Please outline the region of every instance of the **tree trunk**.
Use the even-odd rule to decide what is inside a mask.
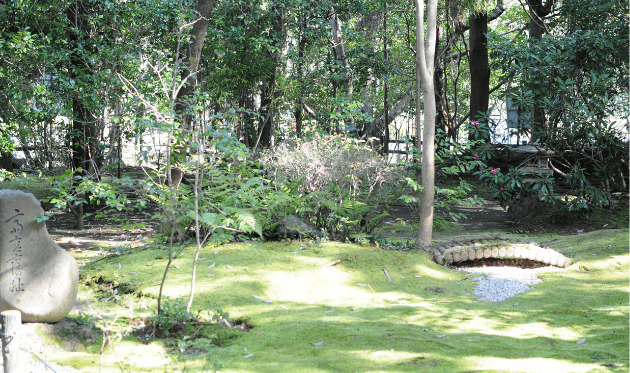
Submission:
[[[388,104],[388,62],[387,39],[387,12],[386,1],[384,1],[383,32],[383,54],[385,66],[384,89],[384,110],[383,108],[384,116],[384,136],[382,139],[383,149],[383,153],[387,155],[389,152],[389,147],[390,135],[389,131]]]
[[[1,153],[0,151],[0,168],[1,168],[7,171],[12,172],[13,170],[13,154],[10,152],[6,152],[2,151]]]
[[[72,65],[70,72],[70,79],[75,82],[75,89],[72,93],[72,118],[68,132],[68,137],[71,153],[71,168],[75,175],[83,177],[88,175],[87,170],[91,167],[92,155],[90,143],[94,141],[94,117],[85,102],[88,98],[84,96],[84,91],[80,88],[90,86],[91,76],[91,64],[80,51],[89,48],[89,44],[85,34],[87,26],[86,21],[87,11],[85,2],[80,1],[68,8],[68,14],[70,33],[69,37],[71,50],[70,61]],[[68,205],[76,219],[76,229],[83,229],[83,203],[75,204],[69,200]],[[88,197],[82,194],[75,194],[75,198],[80,200]],[[73,186],[75,192],[79,184],[79,180],[75,180]]]
[[[334,7],[331,7],[330,14],[330,21],[333,39],[333,55],[335,59],[341,62],[344,69],[344,81],[343,85],[344,93],[344,98],[349,98],[353,92],[353,82],[351,70],[349,62],[345,52],[345,46],[344,48],[345,41],[341,32],[341,22],[340,22]]]
[[[417,86],[421,83],[424,102],[424,130],[421,137],[419,118],[420,108],[420,96],[418,91],[416,101],[416,136],[418,141],[422,138],[422,190],[419,221],[419,229],[415,244],[417,248],[427,249],[432,244],[432,234],[435,190],[434,181],[434,164],[435,120],[436,108],[434,84],[433,80],[436,39],[437,9],[437,0],[428,0],[427,7],[427,36],[425,44],[424,25],[424,0],[415,0],[416,10],[416,74]]]
[[[284,11],[283,7],[279,2],[275,1],[270,9],[274,14],[273,31],[272,35],[276,44],[273,50],[268,50],[268,55],[273,61],[273,65],[266,79],[263,83],[261,91],[261,122],[258,135],[258,140],[253,150],[259,145],[264,148],[269,148],[271,144],[273,130],[274,104],[274,100],[277,95],[277,86],[276,77],[278,65],[280,58],[280,52],[282,44],[284,27]]]
[[[448,115],[446,103],[446,91],[444,82],[445,80],[445,62],[444,58],[441,58],[436,54],[434,65],[435,66],[434,77],[434,81],[436,105],[436,128],[441,129],[446,135],[448,131],[447,123]],[[441,34],[441,28],[438,26],[436,38],[436,50],[440,48]],[[445,50],[442,54],[448,54],[449,50]],[[448,44],[445,48],[449,48]]]
[[[194,24],[190,34],[192,40],[187,49],[186,56],[183,60],[184,68],[181,76],[182,80],[186,80],[186,84],[177,92],[175,107],[175,113],[180,116],[179,121],[179,127],[182,129],[189,129],[192,118],[188,111],[190,107],[190,98],[194,92],[197,79],[197,74],[211,13],[213,8],[214,0],[199,0],[197,4],[197,14],[198,18]],[[177,189],[183,177],[183,172],[177,165],[184,159],[186,152],[186,141],[182,142],[178,142],[178,145],[172,149],[172,165],[170,169],[172,183],[174,188]]]
[[[261,120],[259,130],[259,140],[256,144],[255,149],[258,145],[264,148],[269,148],[271,145],[273,118],[273,111],[272,107],[275,84],[275,77],[276,73],[274,67],[273,71],[268,76],[261,89],[261,103],[260,116]]]
[[[487,114],[489,103],[489,87],[490,73],[488,57],[487,40],[487,35],[488,17],[486,12],[471,15],[469,21],[470,28],[469,33],[469,61],[471,80],[470,111],[470,117],[472,121],[477,121],[487,123],[486,112]],[[489,133],[486,142],[490,142]]]
[[[302,105],[304,89],[304,83],[305,85],[303,74],[304,56],[306,45],[306,31],[305,16],[302,21],[298,44],[298,59],[296,65],[296,71],[299,88],[298,98],[296,101],[294,114],[296,123],[295,131],[298,138],[301,138],[302,134],[302,130],[303,110]]]
[[[535,42],[542,39],[546,31],[543,19],[546,16],[551,12],[555,0],[549,0],[543,5],[542,0],[528,0],[530,21],[529,28],[529,32],[530,42]],[[535,97],[534,100],[535,103],[531,109],[530,118],[530,142],[536,142],[538,138],[537,132],[544,130],[546,125],[545,112],[539,102],[540,97]],[[530,87],[535,91],[537,87]]]

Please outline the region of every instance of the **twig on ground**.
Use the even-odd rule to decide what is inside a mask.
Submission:
[[[385,268],[382,269],[385,274],[386,275],[388,280],[390,283],[393,282],[390,276]]]

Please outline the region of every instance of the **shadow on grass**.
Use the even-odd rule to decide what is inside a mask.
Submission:
[[[267,250],[250,245],[235,245],[204,250],[201,256],[207,258],[199,268],[194,308],[201,310],[218,304],[235,319],[245,319],[254,328],[243,333],[226,347],[214,349],[206,356],[188,357],[185,371],[203,371],[208,356],[221,356],[224,372],[365,372],[372,371],[405,372],[409,371],[454,372],[478,371],[547,372],[628,371],[628,254],[620,259],[616,267],[606,270],[609,259],[605,254],[607,247],[599,242],[607,236],[594,235],[594,244],[571,248],[581,238],[560,238],[564,254],[574,252],[595,269],[585,273],[575,267],[541,274],[544,282],[530,291],[499,303],[476,301],[471,295],[475,284],[463,274],[435,265],[424,252],[399,252],[335,243],[299,250],[299,243],[266,244]],[[164,262],[156,248],[99,262],[100,269],[93,268],[87,271],[105,273],[111,276],[134,272],[144,292],[153,292],[151,284],[162,271]],[[189,290],[191,255],[186,254],[177,259],[178,268],[171,273],[167,281],[167,294],[184,298]],[[394,282],[387,281],[382,268],[387,269]],[[441,294],[426,289],[441,287]],[[339,258],[339,265],[326,266]],[[595,260],[586,254],[597,253]],[[623,240],[616,237],[613,245]]]

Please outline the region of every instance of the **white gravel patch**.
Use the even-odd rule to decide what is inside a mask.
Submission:
[[[477,283],[477,285],[473,292],[480,301],[501,302],[514,296],[534,289],[533,285],[542,283],[542,280],[538,277],[538,273],[542,271],[552,271],[557,269],[553,267],[549,267],[530,269],[523,269],[516,267],[468,267],[464,268],[459,268],[455,271],[463,272],[467,272],[471,274],[481,274],[484,276],[478,276],[471,279]]]

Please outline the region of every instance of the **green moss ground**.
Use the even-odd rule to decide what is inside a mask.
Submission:
[[[104,371],[154,371],[183,370],[187,372],[210,371],[212,364],[219,363],[223,372],[319,372],[628,372],[628,276],[630,260],[627,229],[598,231],[578,236],[531,236],[577,261],[568,270],[554,270],[540,274],[544,282],[531,291],[499,303],[477,301],[463,292],[472,293],[474,283],[463,275],[437,265],[423,252],[401,252],[340,243],[308,244],[305,250],[300,249],[301,242],[247,243],[204,248],[198,267],[194,312],[220,306],[235,321],[244,321],[253,328],[246,332],[232,332],[206,355],[187,356],[165,349],[162,341],[152,341],[145,345],[133,336],[126,337],[104,353]],[[96,313],[123,316],[125,321],[143,319],[156,307],[155,299],[168,254],[164,247],[151,246],[95,262],[82,270],[79,304],[90,302]],[[194,248],[188,246],[175,261],[166,283],[165,294],[173,298],[188,298]],[[61,351],[50,358],[56,362],[81,368],[86,372],[98,372],[99,341],[80,352]],[[107,283],[114,283],[121,290],[134,292],[106,302],[97,301],[110,296]],[[389,283],[382,269],[387,270],[394,282]],[[324,266],[338,259],[342,261],[334,266]]]

